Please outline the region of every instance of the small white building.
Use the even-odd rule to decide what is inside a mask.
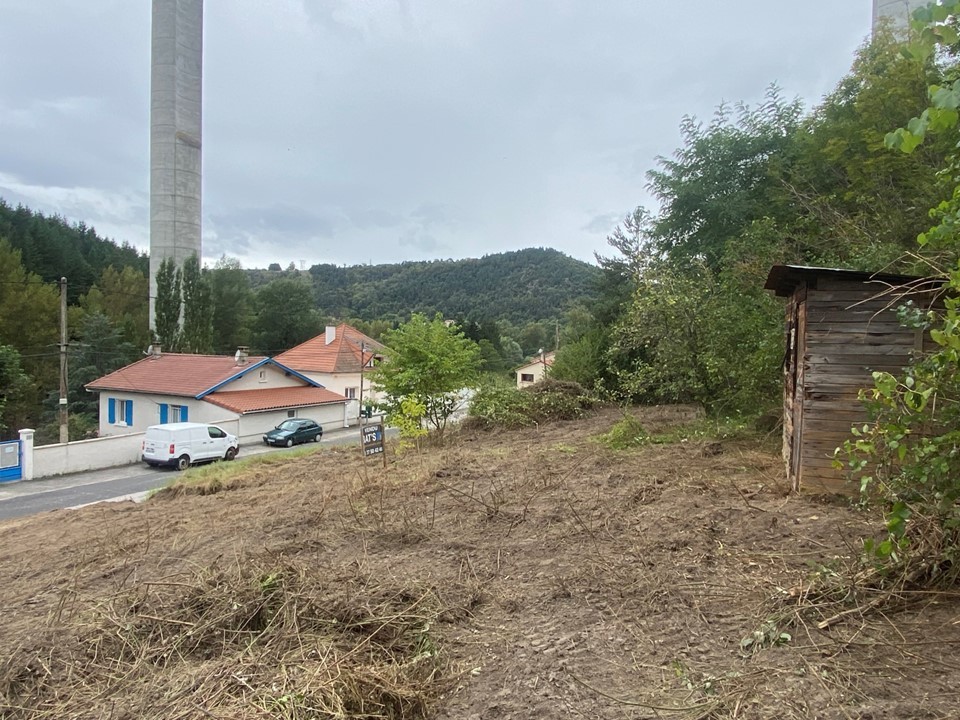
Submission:
[[[544,379],[548,373],[549,369],[553,364],[555,356],[553,351],[545,353],[541,351],[539,355],[530,360],[516,369],[517,387],[519,389],[532,385]]]
[[[258,437],[288,417],[309,417],[324,426],[341,427],[348,425],[347,399],[277,361],[266,357],[248,357],[243,347],[233,356],[162,353],[155,345],[151,355],[85,385],[88,391],[99,393],[99,433],[100,437],[141,432],[150,426],[163,423],[189,421],[225,424],[241,438]]]

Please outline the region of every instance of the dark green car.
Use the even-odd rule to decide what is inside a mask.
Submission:
[[[304,418],[292,418],[284,421],[274,429],[263,435],[263,442],[268,445],[290,447],[296,444],[308,442],[319,442],[323,434],[323,429],[316,421]]]

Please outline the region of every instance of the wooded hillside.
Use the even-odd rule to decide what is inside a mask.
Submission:
[[[365,319],[403,319],[415,311],[429,315],[439,312],[446,317],[467,320],[498,319],[520,324],[558,317],[564,310],[592,297],[599,269],[549,248],[530,248],[522,250],[485,256],[479,259],[447,260],[383,265],[343,267],[327,264],[310,267],[318,306],[322,312],[337,317],[357,317]]]
[[[55,282],[61,277],[68,277],[68,298],[73,302],[99,280],[104,270],[112,264],[118,271],[128,266],[146,275],[148,268],[148,256],[128,243],[119,244],[98,235],[95,229],[82,223],[70,224],[60,216],[48,216],[20,205],[13,207],[0,197],[0,238],[5,238],[14,250],[21,251],[24,268],[47,282]]]

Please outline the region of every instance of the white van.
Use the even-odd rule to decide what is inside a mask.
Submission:
[[[180,422],[148,426],[142,446],[142,460],[151,466],[174,466],[179,470],[184,470],[192,464],[222,459],[233,460],[239,451],[239,442],[237,437],[229,434],[217,426],[203,423],[187,422]]]

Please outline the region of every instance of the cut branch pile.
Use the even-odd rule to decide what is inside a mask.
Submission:
[[[227,569],[205,570],[192,577],[180,575],[140,583],[66,618],[54,618],[29,647],[11,648],[0,665],[0,707],[8,720],[51,718],[271,718],[332,717],[410,719],[422,718],[441,691],[448,675],[430,631],[443,609],[438,593],[431,588],[387,587],[356,572],[329,573],[281,560],[278,564],[246,559]]]

